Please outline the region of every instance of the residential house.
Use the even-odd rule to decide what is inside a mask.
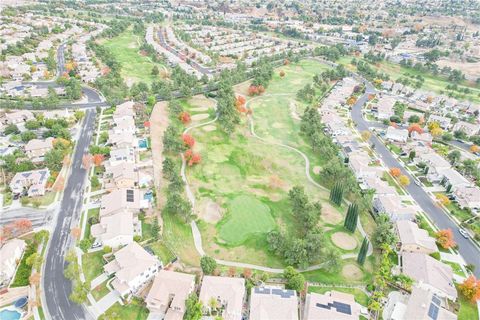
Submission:
[[[457,320],[457,315],[453,313],[446,308],[446,302],[430,290],[417,286],[413,286],[412,292],[408,299],[406,304],[400,301],[397,301],[390,315],[386,320],[409,320],[413,319],[418,320]]]
[[[135,135],[136,129],[134,118],[129,116],[128,116],[123,117],[114,119],[114,125],[110,132],[118,133],[122,133],[124,132],[133,135]]]
[[[428,168],[425,169],[427,179],[432,182],[440,182],[443,177],[442,173],[451,167],[451,164],[446,160],[435,152],[421,153],[417,153],[417,162],[422,162],[426,164]]]
[[[101,217],[99,223],[91,226],[91,235],[95,238],[95,242],[108,247],[115,248],[132,243],[135,235],[141,235],[141,225],[137,217],[134,217],[133,213],[128,211],[125,211],[110,215]]]
[[[110,144],[116,148],[129,148],[136,147],[137,143],[137,139],[136,139],[135,135],[129,133],[124,131],[119,131],[109,130],[108,134],[109,136],[108,140],[108,144]]]
[[[332,290],[323,294],[311,293],[307,294],[304,309],[303,319],[306,320],[357,320],[360,318],[361,308],[359,304],[355,300],[353,295],[347,293],[343,293]]]
[[[0,287],[4,286],[8,286],[10,282],[15,274],[17,266],[21,258],[26,247],[26,244],[24,240],[18,239],[15,238],[7,241],[0,249]]]
[[[105,165],[107,168],[107,166],[112,167],[119,165],[122,163],[135,163],[135,153],[134,148],[128,147],[130,148],[124,148],[114,149],[110,151],[110,157]]]
[[[480,188],[476,186],[470,185],[459,185],[454,191],[454,196],[458,203],[459,207],[463,209],[467,208],[474,209],[480,209]]]
[[[4,119],[3,117],[2,122],[5,124],[13,124],[17,125],[25,123],[26,121],[33,120],[35,119],[33,113],[27,110],[17,110],[19,111],[9,112],[11,113],[6,113]]]
[[[389,126],[386,131],[385,139],[389,141],[401,143],[406,143],[408,139],[408,130],[406,129],[398,129],[392,126]]]
[[[477,122],[477,124],[473,124],[468,122],[462,121],[460,121],[456,123],[453,128],[453,132],[458,131],[463,131],[468,137],[478,134],[480,130],[480,126]]]
[[[53,110],[43,111],[42,113],[44,118],[47,119],[69,119],[71,116],[71,112],[67,109],[63,110]]]
[[[25,191],[27,191],[27,195],[31,197],[34,196],[41,196],[45,194],[47,181],[50,176],[50,172],[48,168],[43,168],[45,169],[34,170],[16,173],[10,182],[9,186],[13,194],[21,194]]]
[[[431,291],[437,295],[455,301],[457,297],[457,292],[453,280],[453,272],[452,267],[428,255],[422,253],[408,252],[403,252],[401,256],[402,266],[402,272],[414,280],[419,287]]]
[[[464,187],[469,186],[471,183],[462,175],[458,172],[452,168],[444,169],[441,173],[441,184],[445,186],[445,187],[448,192],[453,191],[454,191],[458,188],[463,186]]]
[[[205,308],[210,309],[210,302],[212,298],[217,300],[219,308],[223,310],[221,317],[226,320],[239,320],[243,319],[243,305],[246,293],[245,288],[245,279],[241,278],[222,277],[210,276],[204,276],[200,293],[199,298]]]
[[[370,165],[368,164],[372,161],[369,155],[365,152],[361,151],[362,152],[352,152],[349,156],[349,163],[348,161],[350,167],[354,173],[358,182],[361,182],[368,178],[380,178],[383,174],[383,170],[380,166]]]
[[[29,141],[28,142],[24,147],[27,157],[32,160],[42,160],[45,154],[49,151],[53,149],[53,144],[54,138],[50,137],[43,140],[39,139],[33,139]]]
[[[154,256],[149,253],[136,242],[133,242],[114,253],[114,259],[104,266],[104,270],[108,276],[115,275],[114,279],[111,283],[112,287],[123,297],[128,296],[137,292],[147,284],[157,273],[162,266],[161,262]]]
[[[395,188],[389,185],[388,184],[387,182],[382,180],[377,177],[368,177],[363,179],[363,181],[360,185],[361,189],[364,190],[374,190],[376,195],[396,195],[397,193]]]
[[[432,237],[430,237],[427,231],[419,228],[417,224],[411,221],[405,220],[401,220],[396,222],[396,230],[398,235],[399,241],[399,252],[413,252],[429,254],[439,251],[436,244],[436,240]]]
[[[407,205],[402,203],[402,199],[397,195],[375,195],[373,206],[374,210],[378,213],[384,213],[388,215],[393,222],[401,220],[415,220],[416,211],[415,207],[411,205]]]
[[[387,119],[387,120],[395,114],[394,109],[394,107],[396,100],[394,97],[390,96],[382,96],[381,98],[380,96],[378,103],[376,104],[377,108],[377,115],[378,119]]]
[[[292,290],[286,290],[281,288],[269,287],[254,287],[251,293],[250,302],[250,320],[276,320],[280,319],[287,320],[295,320],[299,319],[298,308],[298,303],[299,303],[296,291]]]
[[[154,279],[153,284],[145,300],[146,304],[151,316],[155,316],[159,319],[182,319],[186,310],[186,306],[185,303],[188,297],[195,289],[195,276],[188,274],[165,270],[160,270]]]
[[[143,198],[143,194],[140,189],[123,188],[115,189],[108,193],[102,196],[101,200],[100,211],[100,217],[112,215],[120,212],[127,211],[134,213],[136,213],[143,209],[148,208],[148,200]]]
[[[428,145],[431,145],[433,138],[431,134],[426,132],[422,133],[419,133],[415,131],[413,131],[411,135],[412,140],[416,141],[420,141]]]
[[[133,188],[138,185],[139,178],[138,177],[138,172],[135,166],[135,164],[131,163],[122,163],[115,166],[107,167],[105,172],[107,177],[110,178],[110,185],[117,188]]]
[[[451,118],[441,116],[433,114],[428,118],[428,123],[435,122],[439,123],[440,127],[445,130],[448,130],[451,126]]]
[[[117,105],[113,114],[113,120],[115,121],[121,118],[128,117],[134,117],[135,113],[134,108],[135,102],[131,101],[127,101],[119,105]]]

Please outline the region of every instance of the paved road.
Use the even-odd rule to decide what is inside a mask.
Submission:
[[[406,189],[412,197],[436,225],[439,229],[445,229],[449,228],[453,230],[455,239],[459,247],[459,252],[467,262],[476,266],[474,274],[480,278],[480,250],[471,240],[463,238],[458,232],[458,227],[442,209],[438,207],[423,188],[412,183]],[[397,167],[401,169],[402,173],[406,175],[413,181],[414,179],[403,167],[401,163],[397,160],[381,141],[375,135],[371,135],[370,141],[374,146],[375,150],[388,168]],[[362,116],[362,109],[368,98],[368,94],[374,92],[374,88],[367,84],[367,92],[362,96],[358,100],[352,108],[352,119],[359,131],[370,130],[369,126],[369,122],[365,121]]]
[[[45,261],[43,283],[45,304],[48,310],[47,315],[47,319],[58,320],[89,319],[89,315],[85,313],[84,308],[68,300],[71,292],[71,281],[67,279],[63,276],[63,271],[66,266],[64,257],[71,244],[71,237],[70,235],[71,227],[76,225],[80,217],[83,200],[84,184],[87,172],[82,167],[82,156],[87,151],[91,141],[94,130],[95,118],[96,110],[87,110],[81,133],[77,143],[72,165],[71,173],[66,186],[64,192],[57,215],[55,228],[51,236]]]
[[[52,219],[53,215],[53,210],[37,209],[25,207],[17,208],[3,210],[0,216],[0,225],[4,225],[12,222],[16,220],[24,218],[29,219],[32,223],[33,228],[42,227],[46,224]]]

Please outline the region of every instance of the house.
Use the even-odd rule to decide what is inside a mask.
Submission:
[[[53,137],[49,137],[44,140],[37,139],[33,139],[29,141],[28,142],[25,146],[24,148],[26,154],[29,159],[39,159],[41,160],[48,151],[52,150],[54,138]]]
[[[407,205],[402,203],[402,199],[397,195],[376,195],[373,202],[373,206],[374,210],[378,213],[384,213],[388,215],[393,222],[401,220],[415,220],[416,210],[412,205]]]
[[[281,288],[269,287],[256,287],[251,291],[250,304],[250,320],[275,320],[279,319],[290,320],[295,320],[299,319],[298,310],[298,298],[295,290],[285,290]]]
[[[450,168],[443,170],[441,173],[441,184],[445,186],[447,192],[454,191],[458,188],[464,186],[468,186],[471,184],[470,183],[465,177],[455,170],[451,168]]]
[[[114,279],[111,283],[112,287],[123,297],[128,296],[135,293],[154,277],[158,271],[162,266],[159,260],[144,249],[136,242],[133,242],[114,253],[114,259],[105,265],[104,268],[105,273],[109,276],[115,275]]]
[[[224,310],[221,315],[224,320],[239,320],[243,319],[242,314],[244,301],[246,292],[245,289],[245,279],[241,278],[222,277],[210,276],[204,276],[203,279],[199,297],[199,301],[202,301],[204,307],[208,309],[212,298],[217,300],[219,307]]]
[[[110,166],[110,167],[119,165],[122,163],[135,163],[135,155],[134,148],[128,147],[129,148],[124,148],[114,149],[110,151],[110,157],[107,164],[104,165],[106,166]]]
[[[134,163],[123,163],[110,167],[106,166],[105,171],[106,175],[110,180],[111,184],[118,188],[134,188],[138,183],[139,179],[137,170]]]
[[[128,133],[129,132],[119,131],[109,130],[108,133],[109,137],[107,142],[116,148],[128,148],[135,147],[137,139],[136,139],[135,135]]]
[[[116,121],[121,118],[128,117],[134,117],[135,113],[134,108],[135,102],[132,101],[128,101],[116,106],[115,110],[112,116],[114,121]]]
[[[406,143],[408,139],[408,130],[406,129],[398,129],[392,126],[389,126],[386,131],[385,139],[389,141],[401,143]]]
[[[380,179],[376,177],[368,177],[364,179],[363,178],[363,183],[360,184],[360,188],[363,190],[374,190],[376,195],[396,195],[397,193],[395,188],[389,185],[388,184],[387,182]]]
[[[418,286],[413,286],[412,292],[407,301],[406,304],[401,301],[396,302],[390,316],[386,320],[409,320],[413,319],[420,320],[430,320],[434,319],[443,320],[457,320],[457,315],[446,309],[446,302],[431,291]]]
[[[442,172],[450,168],[451,164],[441,156],[434,152],[420,153],[417,151],[417,162],[422,162],[426,164],[428,168],[425,169],[427,179],[432,182],[439,182],[443,179]]]
[[[129,244],[133,242],[134,235],[141,235],[141,225],[137,217],[134,217],[133,213],[128,211],[125,211],[107,216],[100,217],[100,222],[91,226],[91,235],[95,238],[95,242],[108,247],[115,248]]]
[[[430,237],[427,231],[419,228],[417,224],[411,221],[405,220],[401,220],[396,222],[396,229],[399,239],[399,252],[413,252],[429,254],[439,251],[436,244],[436,240],[434,238]]]
[[[332,290],[323,294],[311,293],[307,294],[304,310],[303,319],[306,320],[333,320],[331,319],[340,320],[357,320],[360,316],[360,305],[356,303],[353,295]]]
[[[35,119],[33,113],[27,110],[20,110],[9,113],[6,113],[4,119],[1,120],[5,124],[16,124],[16,125],[25,123],[26,121],[33,120]]]
[[[124,132],[133,135],[135,135],[136,129],[135,122],[132,116],[124,116],[124,117],[116,118],[114,120],[114,124],[115,124],[111,130],[111,132],[118,133],[122,133]]]
[[[0,286],[8,286],[16,271],[17,265],[19,263],[24,251],[26,247],[26,242],[23,240],[14,238],[8,241],[0,248]]]
[[[154,279],[153,284],[145,300],[146,305],[150,312],[150,315],[159,315],[155,318],[162,319],[182,319],[186,310],[185,303],[188,297],[195,289],[195,276],[188,274],[164,270],[160,270]]]
[[[394,107],[396,100],[394,97],[388,96],[382,96],[384,97],[380,97],[378,103],[376,104],[377,108],[377,117],[382,120],[385,119],[389,120],[395,113],[394,111]]]
[[[453,128],[453,132],[458,131],[462,131],[469,137],[478,134],[480,130],[480,125],[478,124],[473,124],[468,122],[462,121],[460,121],[456,123]]]
[[[42,113],[44,118],[47,119],[66,119],[70,118],[71,114],[69,110],[67,109],[63,110],[53,110],[43,111]]]
[[[428,255],[421,253],[407,252],[403,252],[401,256],[402,266],[402,273],[413,279],[421,288],[429,290],[441,297],[447,298],[453,301],[455,301],[457,297],[457,292],[453,280],[453,272],[452,267],[443,263]]]
[[[48,179],[50,176],[50,172],[48,168],[44,168],[44,169],[21,172],[16,173],[10,182],[9,186],[13,194],[22,194],[26,190],[29,197],[36,196],[41,196],[45,194],[46,190],[45,190]]]
[[[451,127],[451,118],[441,116],[433,114],[428,118],[428,123],[435,122],[439,123],[439,125],[442,129],[447,130]]]
[[[354,153],[352,152],[349,156],[349,165],[355,175],[358,182],[361,182],[368,178],[380,178],[383,174],[383,169],[378,166],[369,166],[371,159],[366,152],[360,152]]]
[[[139,189],[123,188],[115,189],[109,193],[102,196],[101,200],[100,211],[100,217],[108,216],[124,211],[128,211],[134,213],[136,213],[142,209],[148,208],[148,200],[143,198],[142,193]]]
[[[415,131],[413,131],[411,135],[412,140],[416,141],[420,141],[425,143],[429,145],[431,145],[433,138],[431,134],[426,132],[422,133],[419,133]]]
[[[480,209],[480,188],[476,186],[469,186],[461,185],[454,190],[454,196],[457,201],[460,208]]]

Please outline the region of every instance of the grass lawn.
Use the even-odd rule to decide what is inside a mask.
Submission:
[[[99,320],[119,319],[140,320],[146,320],[148,316],[149,312],[143,303],[139,300],[134,298],[130,303],[122,306],[117,302],[111,307],[101,316],[100,315]]]
[[[473,216],[469,211],[464,209],[460,209],[457,203],[453,202],[450,202],[446,207],[450,212],[450,213],[456,217],[462,222],[473,217]]]
[[[87,253],[82,256],[82,269],[85,276],[86,281],[90,282],[98,276],[103,272],[103,265],[105,264],[103,258],[103,251],[96,251],[98,252]]]
[[[91,291],[92,295],[96,301],[98,301],[109,293],[110,291],[107,287],[106,285],[107,281],[104,282],[93,289]]]
[[[329,287],[319,287],[309,286],[308,288],[308,292],[310,293],[312,292],[322,294],[333,290],[354,295],[356,302],[360,303],[363,306],[367,306],[369,298],[367,294],[365,294],[362,290],[355,288],[351,288]]]
[[[32,266],[27,265],[26,261],[28,257],[34,253],[35,253],[36,249],[37,249],[34,244],[30,240],[25,250],[21,260],[19,264],[18,265],[14,279],[14,280],[11,285],[11,287],[17,287],[28,286],[29,284],[29,278],[31,274],[32,268]]]
[[[389,185],[394,187],[399,195],[405,195],[405,191],[403,189],[391,175],[387,172],[385,172],[382,177],[382,180],[386,181]]]
[[[251,234],[260,233],[267,233],[275,228],[275,222],[271,214],[269,207],[254,197],[246,195],[239,195],[229,202],[228,214],[225,218],[225,220],[219,223],[219,235],[221,239],[232,245],[243,243]]]
[[[143,82],[150,84],[155,80],[160,78],[157,74],[157,76],[152,75],[152,68],[156,65],[160,71],[165,67],[159,63],[153,63],[148,56],[144,56],[140,53],[139,48],[141,44],[141,40],[140,36],[133,34],[132,30],[128,29],[116,37],[107,40],[103,44],[115,57],[121,65],[121,74],[128,85],[139,82]]]
[[[89,209],[87,213],[87,220],[85,233],[85,237],[86,239],[90,237],[90,230],[91,224],[89,223],[89,219],[92,217],[99,217],[99,214],[100,208],[91,208],[93,209]]]
[[[465,275],[460,265],[456,263],[448,261],[441,261],[444,263],[451,266],[453,270],[454,273],[460,276],[465,277]]]
[[[155,254],[162,262],[165,265],[172,261],[175,257],[175,256],[171,251],[166,245],[165,243],[161,241],[156,241],[158,242],[151,243],[148,245],[152,250]]]
[[[459,296],[460,309],[458,313],[458,320],[463,320],[478,319],[478,309],[476,304],[472,303],[464,298],[460,293]]]

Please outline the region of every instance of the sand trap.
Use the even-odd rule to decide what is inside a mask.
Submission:
[[[221,211],[222,209],[219,204],[210,200],[209,199],[205,206],[202,206],[199,213],[199,217],[205,221],[209,223],[214,223],[218,222],[221,218],[222,217],[222,213]]]
[[[209,132],[216,130],[216,127],[213,125],[208,125],[203,127],[202,127],[204,131]]]
[[[209,116],[208,114],[197,114],[192,116],[191,117],[192,121],[199,121],[204,120],[210,117]]]
[[[313,173],[318,175],[319,174],[320,174],[322,168],[319,166],[314,166],[313,169]]]
[[[332,233],[331,239],[334,244],[338,247],[345,250],[354,250],[357,246],[357,242],[355,238],[349,234],[348,234],[344,232],[337,232],[333,234]]]
[[[321,217],[324,222],[332,224],[337,224],[344,220],[343,219],[342,215],[334,208],[328,203],[324,202],[323,204],[322,202],[322,210]]]
[[[197,107],[189,109],[193,112],[204,112],[209,110],[209,108],[207,107]]]
[[[342,270],[342,276],[350,280],[358,280],[362,279],[363,275],[362,271],[355,265],[353,264],[348,264],[344,266]]]

